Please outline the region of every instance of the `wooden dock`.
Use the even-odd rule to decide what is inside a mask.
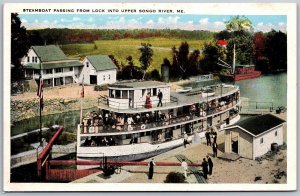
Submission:
[[[195,176],[199,184],[200,183],[207,183],[207,182],[203,175],[202,171],[196,168],[197,167],[189,166],[188,169],[190,172],[191,173]],[[181,162],[182,162],[184,158],[185,160],[188,164],[193,162],[191,161],[183,155],[181,154],[174,156]]]

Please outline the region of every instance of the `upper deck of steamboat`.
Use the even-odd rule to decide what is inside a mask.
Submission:
[[[198,103],[209,102],[213,100],[217,100],[222,97],[224,97],[235,94],[239,90],[239,86],[221,84],[213,85],[202,88],[194,89],[188,92],[184,93],[175,92],[171,92],[171,88],[169,84],[157,81],[127,81],[121,82],[115,84],[109,85],[109,96],[103,96],[98,99],[98,108],[118,113],[131,114],[156,111],[159,110],[167,110],[192,105]],[[161,100],[162,104],[158,106],[159,100],[159,96],[157,95],[161,92],[162,97]]]

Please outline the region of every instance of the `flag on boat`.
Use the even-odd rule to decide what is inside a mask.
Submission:
[[[44,106],[43,99],[43,80],[41,74],[39,78],[39,83],[37,93],[37,95],[40,99],[40,108],[42,111]]]
[[[83,83],[84,79],[83,78],[82,85],[82,86],[80,94],[83,99],[84,97],[84,81]]]

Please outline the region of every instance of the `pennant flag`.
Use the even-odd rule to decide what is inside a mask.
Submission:
[[[38,88],[37,95],[40,99],[40,108],[42,111],[44,106],[43,99],[43,80],[41,75],[40,74],[39,80],[39,84]]]
[[[84,98],[84,84],[82,80],[82,84],[81,93],[80,93],[82,98]]]

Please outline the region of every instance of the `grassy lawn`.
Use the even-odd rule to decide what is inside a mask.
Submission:
[[[205,40],[187,40],[179,39],[171,38],[173,39],[161,38],[146,38],[144,39],[131,39],[109,40],[103,40],[95,41],[95,43],[79,44],[71,44],[63,45],[62,48],[66,55],[72,57],[80,57],[82,60],[85,56],[90,55],[102,54],[107,55],[114,55],[117,60],[125,65],[126,65],[126,57],[130,55],[133,57],[134,64],[138,66],[141,64],[139,62],[140,52],[138,49],[141,45],[141,43],[150,43],[154,52],[153,61],[148,71],[155,69],[159,70],[164,58],[168,58],[171,62],[172,58],[172,54],[171,49],[174,46],[179,47],[182,42],[187,41],[190,47],[190,53],[195,49],[201,50],[204,46]]]

